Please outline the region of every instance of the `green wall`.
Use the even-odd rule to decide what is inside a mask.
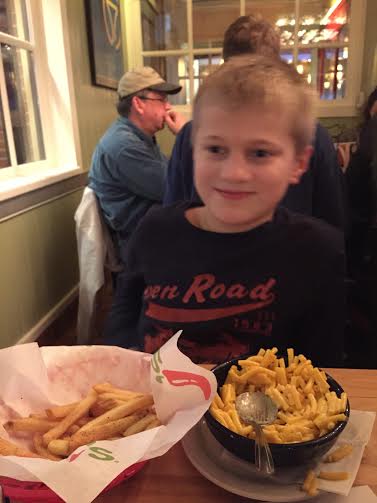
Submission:
[[[29,331],[61,301],[78,284],[78,271],[75,229],[73,217],[81,198],[82,189],[69,194],[64,194],[53,200],[0,223],[0,348],[14,344]],[[116,92],[91,85],[85,18],[84,13],[84,0],[67,0],[67,11],[72,62],[81,149],[84,169],[88,169],[92,152],[99,138],[116,115],[114,104],[116,100]]]
[[[88,54],[88,45],[86,29],[86,23],[84,7],[84,0],[67,0],[67,11],[69,27],[69,35],[71,50],[71,55],[79,129],[80,143],[83,161],[83,169],[89,170],[91,155],[98,140],[103,134],[108,125],[116,118],[117,114],[115,106],[117,101],[117,93],[113,90],[92,85],[91,81],[90,68]]]
[[[78,276],[76,244],[74,238],[74,229],[73,212],[80,200],[80,192],[76,192],[29,211],[19,216],[0,223],[0,275],[1,279],[0,290],[0,304],[1,308],[0,325],[0,348],[12,345],[38,323],[76,284]]]

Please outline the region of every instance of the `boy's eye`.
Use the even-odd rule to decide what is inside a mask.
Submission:
[[[212,154],[219,155],[223,155],[225,152],[225,148],[218,145],[208,145],[206,148],[207,151]]]
[[[257,149],[253,150],[249,153],[250,157],[263,158],[271,157],[272,153],[264,149]]]

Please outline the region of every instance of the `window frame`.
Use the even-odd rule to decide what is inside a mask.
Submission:
[[[0,58],[0,100],[3,105],[4,127],[8,142],[8,147],[11,160],[11,166],[0,169],[0,202],[13,198],[82,173],[81,153],[79,145],[78,124],[74,99],[74,89],[68,39],[68,25],[65,0],[25,0],[26,4],[29,29],[29,42],[0,31],[0,42],[8,43],[14,47],[19,47],[30,50],[33,54],[34,68],[45,154],[45,159],[21,164],[17,164],[5,78],[2,58]]]
[[[364,37],[358,38],[357,35],[363,33],[366,15],[366,0],[352,0],[349,27],[349,43],[340,42],[319,44],[299,44],[295,42],[293,46],[284,45],[281,49],[292,50],[295,63],[297,60],[299,49],[348,47],[347,75],[346,94],[345,98],[332,101],[333,102],[318,99],[317,106],[317,116],[322,117],[345,117],[357,115],[361,102],[361,79],[364,44]],[[193,48],[193,31],[192,0],[187,0],[187,15],[188,45],[187,49],[148,51],[144,51],[142,45],[141,10],[141,0],[125,0],[125,14],[127,42],[127,59],[129,67],[138,66],[143,66],[144,57],[160,57],[186,55],[189,59],[189,68],[190,96],[193,96],[194,76],[194,68],[193,61],[195,55],[222,54],[222,47],[210,48]],[[296,22],[295,37],[297,37],[300,4],[301,0],[295,0],[295,16]],[[185,113],[191,113],[191,104],[175,105],[176,109]],[[245,0],[240,0],[240,10],[239,15],[245,15]],[[140,23],[133,22],[139,18]]]
[[[18,163],[15,147],[9,101],[6,86],[6,81],[2,56],[0,59],[0,100],[3,108],[4,124],[4,130],[8,146],[10,161],[10,165],[0,170],[0,180],[10,176],[16,176],[22,173],[22,168],[28,168],[32,166],[42,167],[46,164],[46,160],[40,160],[27,163]],[[31,17],[31,9],[30,2],[26,0],[26,14],[30,36],[30,40],[26,40],[22,38],[11,35],[4,32],[0,32],[0,43],[9,45],[13,48],[27,50],[35,59],[36,51],[33,26]],[[40,91],[37,83],[38,95]]]

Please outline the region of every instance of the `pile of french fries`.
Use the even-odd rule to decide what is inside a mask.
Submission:
[[[0,438],[0,455],[6,456],[39,457],[51,460],[58,461],[67,457],[78,447],[96,441],[123,438],[161,425],[154,411],[154,404],[152,395],[139,393],[115,387],[109,383],[95,384],[85,398],[80,401],[65,405],[52,407],[39,414],[32,414],[28,417],[14,419],[2,425],[11,436],[28,435],[32,438],[33,450],[24,448],[10,441]]]
[[[235,365],[230,368],[225,382],[211,404],[210,411],[214,418],[227,428],[241,435],[251,438],[255,438],[255,433],[252,426],[244,423],[238,415],[235,405],[236,397],[246,391],[260,391],[266,394],[275,402],[279,409],[277,417],[274,423],[263,427],[268,443],[289,443],[307,441],[322,436],[334,428],[337,423],[347,419],[344,413],[347,405],[347,396],[344,392],[339,399],[335,392],[330,392],[329,386],[325,373],[312,365],[311,361],[301,354],[296,356],[292,348],[288,349],[288,366],[283,358],[277,358],[278,348],[270,349],[261,349],[258,354],[238,362],[240,369]]]
[[[320,470],[317,475],[314,469],[310,469],[307,474],[303,484],[302,489],[304,491],[310,496],[316,496],[318,493],[318,487],[319,479],[322,479],[332,481],[338,481],[347,480],[349,477],[349,473],[344,471],[328,471]],[[351,444],[343,444],[337,448],[331,453],[325,457],[324,462],[327,463],[335,463],[343,459],[348,456],[353,452],[353,448]]]

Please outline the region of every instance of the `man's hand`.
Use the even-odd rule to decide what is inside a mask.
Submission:
[[[165,122],[168,127],[172,133],[176,135],[184,125],[187,121],[187,119],[182,115],[175,111],[171,110],[165,114]]]

